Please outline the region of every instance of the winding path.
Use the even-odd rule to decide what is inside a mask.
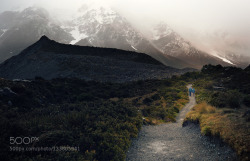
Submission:
[[[176,123],[170,123],[153,126],[143,126],[139,134],[138,138],[134,139],[130,148],[127,153],[127,157],[126,161],[166,161],[171,160],[182,161],[186,160],[203,161],[207,160],[211,161],[224,160],[237,160],[235,154],[232,149],[219,141],[205,136],[201,135],[199,126],[192,124],[182,128],[182,123],[186,115],[196,103],[195,97],[189,97],[189,102],[180,112],[176,119]],[[186,86],[189,88],[191,85]]]

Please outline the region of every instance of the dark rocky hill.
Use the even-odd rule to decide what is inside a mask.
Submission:
[[[40,40],[23,51],[18,55],[7,60],[0,65],[0,77],[11,79],[32,79],[36,77],[41,77],[45,79],[51,79],[61,77],[82,78],[80,79],[90,80],[118,82],[122,82],[147,79],[158,79],[170,77],[170,76],[184,73],[188,71],[192,71],[194,69],[177,69],[165,66],[161,63],[149,56],[145,54],[108,48],[87,47],[62,44],[56,42],[43,35]]]
[[[52,16],[44,9],[39,7],[29,7],[21,12],[9,11],[0,13],[0,63],[6,60],[12,56],[16,55],[29,46],[39,40],[42,35],[47,35],[51,39],[55,40],[62,43],[69,43],[74,38],[70,34],[65,31],[52,20]]]

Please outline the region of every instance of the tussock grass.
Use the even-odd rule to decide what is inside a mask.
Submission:
[[[183,99],[178,99],[180,100],[175,101],[174,106],[178,108],[180,111],[185,105],[186,104],[188,103],[188,98],[185,98],[186,95],[185,95],[181,97],[183,97]]]
[[[189,112],[186,117],[186,121],[199,121],[203,113],[204,114],[208,114],[215,113],[216,109],[215,107],[211,106],[204,102],[200,104],[198,104],[192,109],[193,110]]]
[[[179,112],[184,106],[188,101],[188,97],[186,89],[186,83],[184,82],[185,83],[171,82],[174,83],[170,86],[164,86],[146,94],[133,97],[124,98],[124,102],[127,102],[132,104],[141,112],[144,119],[143,118],[143,123],[147,125],[157,125],[168,122],[174,122],[176,121],[176,117]],[[118,99],[117,98],[113,98],[110,100],[114,101]]]
[[[242,113],[244,113],[244,109],[241,110],[243,111],[236,110],[238,111],[232,111],[228,114],[228,109],[217,109],[203,102],[203,103],[197,105],[187,114],[185,120],[183,121],[199,122],[201,130],[201,133],[205,135],[216,136],[220,137],[223,141],[231,146],[237,153],[241,160],[249,160],[250,158],[250,123],[246,121],[246,120],[243,116],[242,118]]]

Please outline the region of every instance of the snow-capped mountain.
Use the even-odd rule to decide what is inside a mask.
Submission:
[[[209,53],[216,55],[215,56],[220,58],[227,62],[228,62],[233,65],[239,66],[240,67],[245,68],[249,65],[250,59],[250,57],[245,55],[240,54],[239,52],[235,53],[236,52],[225,50],[227,51],[223,51],[216,49],[218,50],[214,50]]]
[[[84,5],[79,10],[75,17],[67,22],[63,22],[59,25],[54,21],[46,10],[41,8],[33,7],[28,8],[20,12],[5,12],[0,15],[0,62],[1,62],[12,56],[17,54],[26,47],[38,40],[42,35],[46,35],[51,39],[61,43],[72,44],[83,46],[92,46],[99,47],[114,48],[145,53],[156,59],[165,65],[180,68],[190,67],[195,68],[200,68],[205,64],[216,64],[229,65],[228,63],[224,62],[220,58],[210,55],[198,50],[185,40],[168,26],[162,23],[154,28],[152,31],[152,38],[150,39],[145,36],[132,26],[130,22],[110,7],[103,5]]]
[[[150,46],[150,42],[144,38],[144,36],[134,29],[127,20],[109,7],[105,6],[99,6],[89,7],[85,5],[79,10],[78,17],[74,19],[70,26],[63,28],[67,28],[75,39],[75,40],[71,41],[71,44],[84,45],[89,45],[101,47],[117,48],[126,50],[144,52],[160,52],[151,45],[151,51],[145,51],[141,46],[142,43],[148,43]]]
[[[26,9],[21,12],[10,11],[6,12],[0,14],[0,62],[1,62],[20,52],[28,46],[40,39],[41,35],[46,35],[52,39],[64,43],[69,43],[73,39],[71,35],[65,31],[58,25],[55,24],[51,18],[48,12],[44,9],[36,7],[31,7]]]
[[[152,43],[162,52],[167,55],[169,55],[187,62],[191,64],[196,65],[197,68],[201,68],[204,64],[216,64],[229,65],[230,63],[219,57],[217,57],[213,55],[208,54],[197,49],[189,42],[185,40],[178,34],[170,28],[167,24],[163,23],[159,23],[159,24],[155,26],[152,30],[151,39]]]
[[[240,66],[244,68],[248,66],[249,65],[250,57],[250,56],[240,55],[233,52],[228,51],[227,54],[224,54],[224,57],[229,60],[235,64]]]
[[[165,54],[177,57],[184,53],[183,52],[188,55],[191,54],[195,54],[193,53],[192,53],[194,49],[189,42],[185,41],[182,37],[175,32],[166,24],[162,22],[153,28],[152,33],[152,37],[151,39],[152,41],[156,46],[159,49]]]
[[[190,67],[191,65],[185,62],[168,55],[164,55],[153,45],[151,41],[138,31],[123,17],[120,14],[109,7],[105,6],[90,6],[84,5],[79,11],[76,18],[71,22],[61,27],[63,28],[71,33],[74,38],[74,40],[70,43],[82,46],[87,46],[104,47],[122,49],[124,50],[140,52],[148,54],[164,64],[168,66],[171,66],[179,68]]]
[[[204,41],[204,45],[207,49],[207,52],[212,55],[221,59],[229,63],[230,64],[238,66],[244,68],[249,65],[250,61],[250,57],[249,53],[250,49],[250,44],[246,38],[248,37],[246,32],[245,34],[247,35],[238,35],[238,33],[233,32],[229,32],[225,30],[221,29],[219,29],[212,32],[206,32],[202,34],[208,35],[203,40],[201,36],[200,41]]]

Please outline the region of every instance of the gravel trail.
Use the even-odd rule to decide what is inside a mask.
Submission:
[[[166,161],[170,160],[183,161],[187,160],[202,161],[215,161],[226,160],[231,161],[237,160],[235,153],[231,148],[221,142],[217,139],[212,139],[208,137],[201,135],[199,126],[194,124],[182,127],[182,123],[185,117],[186,113],[190,111],[192,107],[196,104],[195,97],[191,96],[193,97],[189,97],[189,102],[180,112],[176,119],[176,123],[170,123],[153,126],[143,126],[140,132],[138,137],[132,141],[132,144],[127,153],[127,157],[126,161]],[[189,88],[191,85],[186,86]]]

